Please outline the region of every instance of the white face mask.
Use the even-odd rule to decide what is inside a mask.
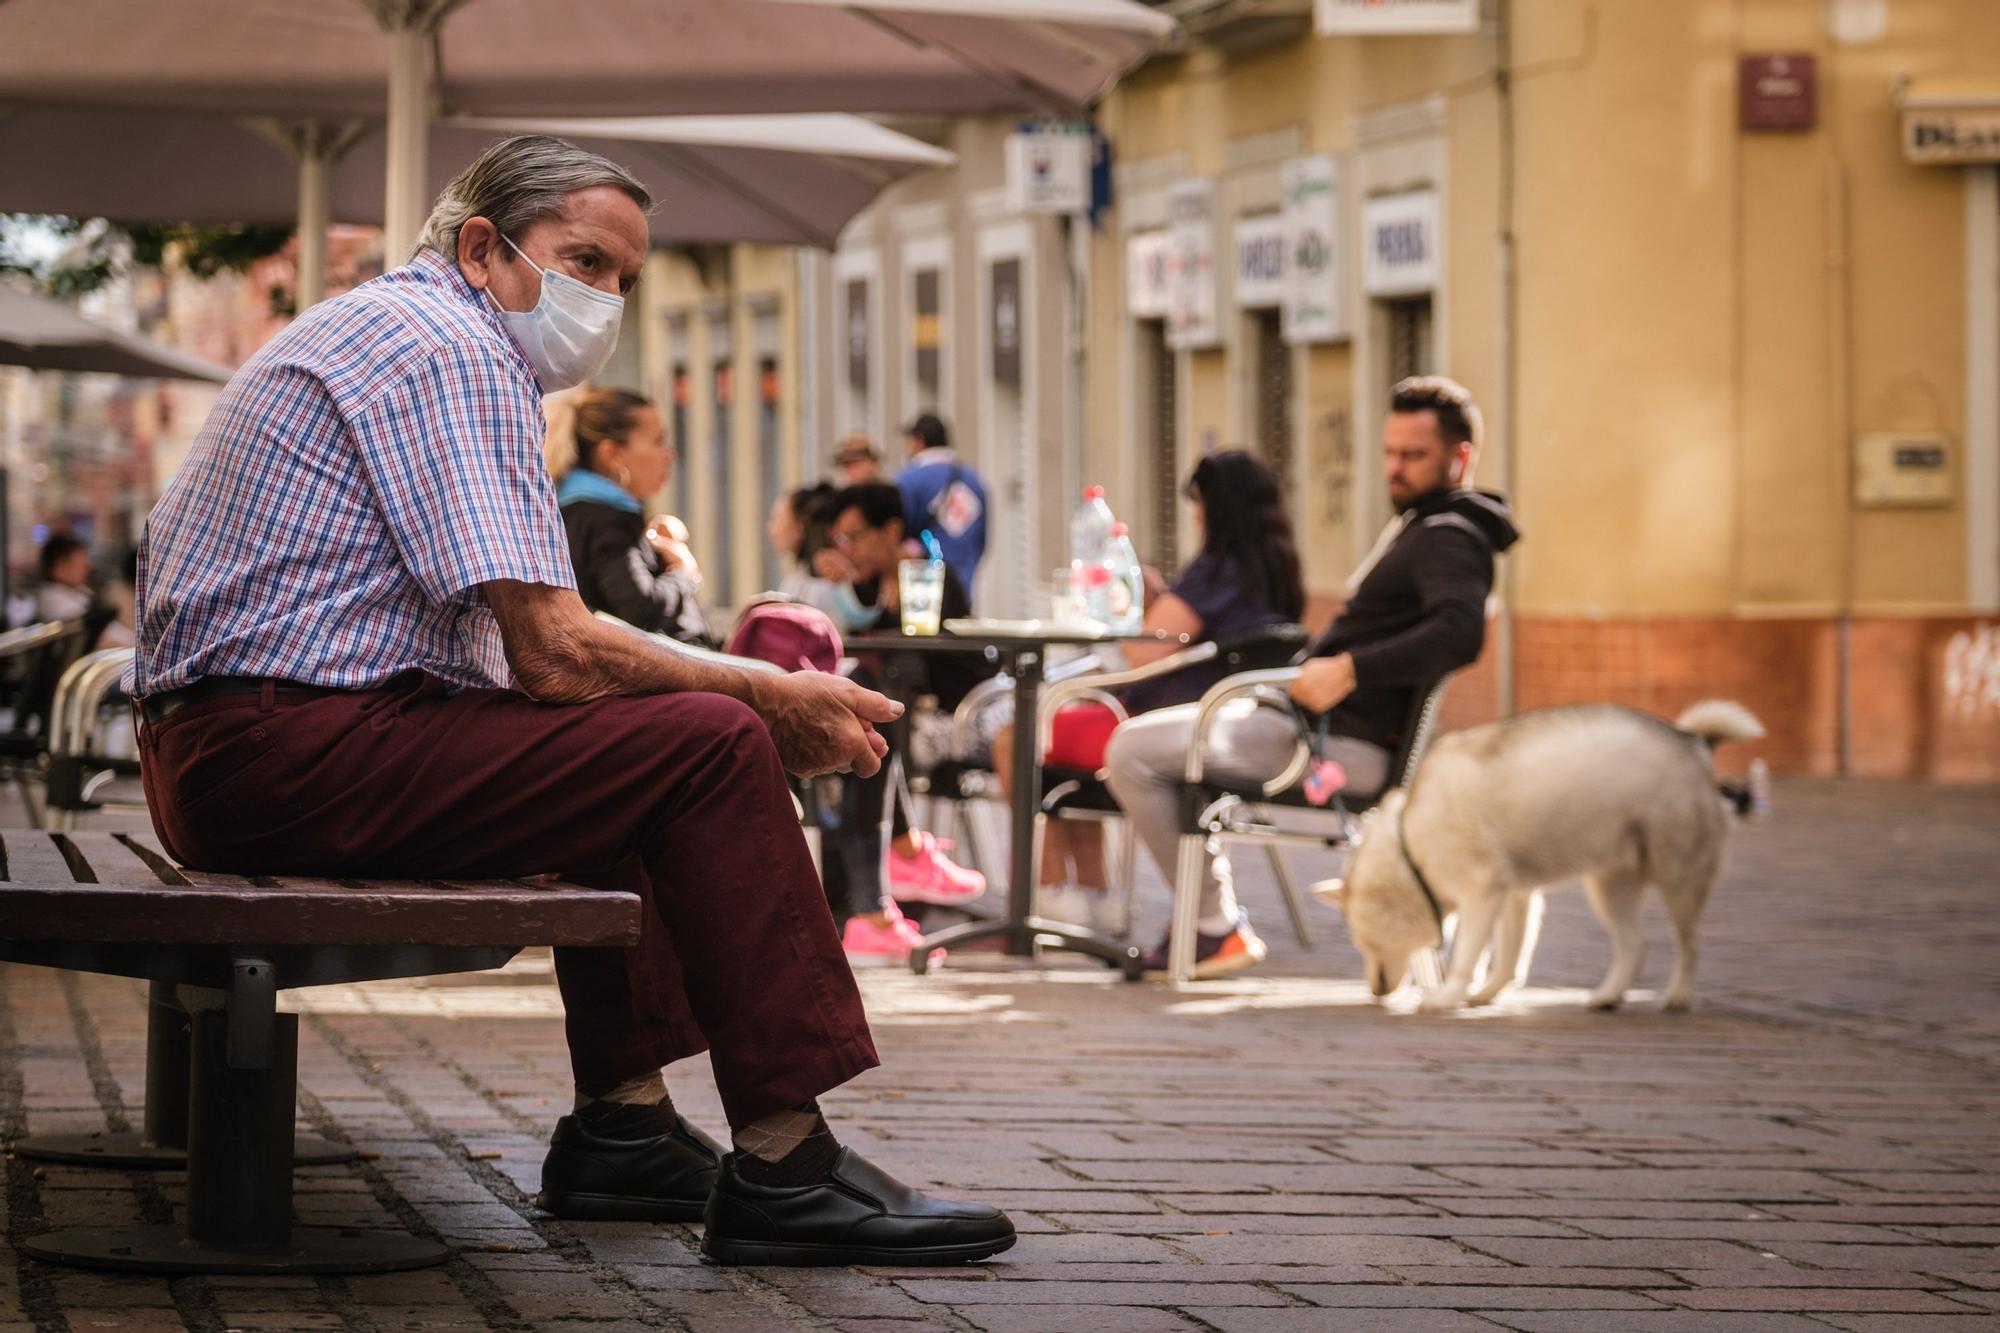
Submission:
[[[533,368],[544,391],[554,392],[570,388],[594,377],[607,363],[615,347],[624,308],[624,298],[597,289],[561,273],[538,267],[511,239],[501,238],[542,275],[541,295],[532,311],[506,311],[487,291],[495,310]]]

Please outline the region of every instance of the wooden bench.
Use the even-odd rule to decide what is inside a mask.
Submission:
[[[0,832],[0,960],[146,979],[154,984],[149,1023],[146,1125],[154,1150],[184,1143],[189,1182],[184,1227],[149,1225],[65,1230],[28,1238],[20,1249],[37,1258],[80,1266],[162,1273],[365,1273],[421,1267],[444,1260],[444,1246],[408,1235],[291,1225],[298,1016],[275,1011],[280,989],[496,968],[528,945],[630,947],[639,941],[641,904],[637,896],[542,881],[362,881],[232,876],[180,867],[147,839],[105,833]],[[83,1135],[80,1152],[59,1159],[111,1165],[131,1143],[92,1144]],[[24,1156],[79,1144],[71,1137],[15,1145]],[[140,1165],[164,1165],[158,1152]]]

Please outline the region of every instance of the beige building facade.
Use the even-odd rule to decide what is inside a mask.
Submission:
[[[1780,771],[2000,779],[2000,110],[2000,20],[1985,0],[1486,0],[1472,32],[1415,36],[1317,35],[1307,6],[1265,2],[1207,9],[1185,49],[1128,77],[1097,113],[1117,156],[1115,206],[1091,242],[1085,470],[1115,478],[1149,554],[1184,558],[1189,532],[1175,483],[1204,449],[1260,447],[1287,475],[1317,606],[1327,611],[1387,513],[1374,456],[1386,388],[1405,372],[1445,372],[1465,382],[1487,410],[1480,482],[1509,490],[1528,538],[1507,561],[1485,660],[1454,687],[1460,720],[1567,701],[1617,698],[1667,714],[1702,696],[1741,697],[1772,730],[1759,750]],[[1296,186],[1330,189],[1331,257],[1300,252]],[[1331,315],[1301,316],[1294,303],[1302,281],[1330,295]],[[1213,267],[1207,292],[1180,275]]]

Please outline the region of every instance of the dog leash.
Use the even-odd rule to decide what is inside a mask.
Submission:
[[[1398,810],[1396,833],[1400,852],[1423,895],[1440,931],[1443,932],[1445,915],[1442,910],[1439,900],[1426,876],[1411,852],[1405,835],[1404,822],[1409,798],[1406,794],[1403,806]]]

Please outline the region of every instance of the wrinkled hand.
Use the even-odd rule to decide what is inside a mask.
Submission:
[[[902,716],[903,706],[840,676],[804,671],[782,676],[760,675],[754,676],[752,705],[765,721],[787,770],[800,777],[850,771],[867,778],[878,772],[887,753],[887,742],[874,728]]]
[[[1304,664],[1289,690],[1290,698],[1311,712],[1324,712],[1336,706],[1350,695],[1357,686],[1352,656],[1344,653],[1333,657],[1312,658]]]

